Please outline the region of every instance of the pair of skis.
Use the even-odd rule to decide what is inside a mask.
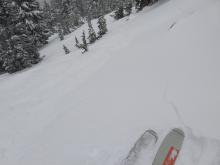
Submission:
[[[178,156],[182,146],[184,139],[184,132],[180,129],[176,128],[171,130],[163,140],[154,158],[152,165],[175,165],[175,162]],[[147,155],[147,151],[153,149],[158,141],[158,136],[156,132],[152,130],[146,130],[140,137],[136,142],[129,152],[123,164],[126,165],[136,165],[139,160],[143,157],[144,157],[145,152]]]

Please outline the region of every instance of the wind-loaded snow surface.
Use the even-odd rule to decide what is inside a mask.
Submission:
[[[0,76],[0,165],[121,165],[135,141],[148,128],[154,129],[159,135],[159,142],[142,158],[146,161],[140,161],[139,165],[150,165],[162,139],[171,128],[178,127],[183,129],[186,135],[182,150],[175,165],[220,165],[220,133],[219,129],[220,121],[220,77],[219,73],[220,67],[220,0],[161,0],[158,4],[115,22],[111,17],[107,16],[109,33],[89,47],[89,52],[84,54],[74,47],[75,36],[80,37],[82,30],[88,27],[83,26],[65,38],[61,43],[56,35],[51,38],[50,43],[41,50],[41,55],[46,57],[41,63],[30,69],[11,75],[5,74]],[[63,43],[71,50],[71,54],[65,55],[63,48]]]

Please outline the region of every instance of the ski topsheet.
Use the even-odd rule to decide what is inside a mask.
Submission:
[[[129,152],[123,164],[126,165],[134,165],[139,160],[142,155],[144,156],[147,151],[147,150],[151,150],[152,148],[156,143],[158,139],[158,136],[156,132],[152,130],[146,130],[139,138]]]
[[[183,143],[184,137],[185,136],[183,131],[179,129],[175,128],[176,129],[171,130],[164,139],[158,150],[154,160],[153,163],[153,165],[174,165],[180,151]]]

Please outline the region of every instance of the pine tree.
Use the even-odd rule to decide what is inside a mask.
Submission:
[[[13,35],[10,40],[7,41],[7,50],[5,53],[5,57],[3,65],[4,68],[6,72],[12,73],[23,69],[29,67],[33,64],[35,64],[39,62],[40,61],[39,56],[39,55],[36,48],[30,43],[30,41],[26,35]]]
[[[58,31],[61,30],[64,36],[70,33],[71,32],[70,27],[71,29],[71,23],[70,19],[71,13],[71,1],[69,0],[53,0],[51,3],[52,13],[53,19],[55,23],[56,28],[57,26]]]
[[[0,70],[11,73],[18,71],[37,63],[41,60],[35,44],[33,40],[33,34],[32,32],[27,25],[29,19],[30,21],[33,15],[30,15],[28,20],[26,20],[26,13],[20,8],[20,4],[17,3],[11,0],[1,0],[0,3],[0,49],[1,47],[0,54]],[[23,6],[27,8],[28,8],[28,4],[27,6]],[[24,1],[20,1],[21,4]],[[30,10],[31,14],[32,10]]]
[[[98,31],[99,38],[103,36],[103,35],[107,33],[108,30],[107,29],[106,18],[105,20],[104,16],[102,16],[98,18],[98,23],[99,33]]]
[[[64,36],[62,27],[60,26],[62,25],[58,25],[58,35],[61,41],[64,40]]]
[[[135,0],[135,8],[138,12],[139,11],[140,5],[141,0]]]
[[[90,0],[86,1],[87,15],[87,17],[91,18],[90,19],[91,21],[92,18],[96,18],[98,13],[97,12],[97,0]]]
[[[89,34],[88,39],[89,39],[89,43],[91,44],[95,42],[97,38],[95,31],[93,27],[90,19],[88,19],[88,25],[89,29],[88,30]]]
[[[70,52],[70,50],[64,45],[63,44],[63,48],[65,52],[65,54],[69,54]]]
[[[98,18],[103,15],[111,12],[112,10],[111,9],[111,5],[110,0],[99,0],[97,3],[97,10],[96,8],[97,11],[96,18]]]
[[[137,11],[143,10],[142,9],[146,6],[150,6],[148,5],[152,4],[152,2],[156,1],[154,0],[135,0],[136,4],[136,7]]]
[[[125,8],[126,16],[129,16],[131,14],[132,10],[132,2],[129,2],[125,4]]]
[[[88,45],[86,39],[85,33],[83,30],[82,36],[82,40],[83,42],[80,47],[81,47],[82,50],[83,48],[83,53],[87,51],[88,51]]]
[[[25,24],[26,28],[26,29],[30,34],[30,36],[34,43],[37,47],[40,47],[47,43],[47,40],[49,36],[49,31],[46,26],[44,21],[43,20],[43,13],[41,9],[40,8],[39,3],[35,0],[21,0],[17,1],[14,1],[18,7],[19,11],[19,16],[21,21]]]
[[[63,0],[62,3],[61,14],[62,18],[61,23],[63,30],[64,35],[71,33],[70,28],[70,19],[69,21],[71,12],[70,0]]]
[[[109,0],[108,5],[111,11],[113,11],[117,9],[118,9],[118,7],[122,5],[124,1],[125,0]]]
[[[75,39],[75,46],[78,48],[80,48],[80,45],[78,40],[76,36]]]
[[[87,14],[87,9],[86,5],[87,7],[86,3],[88,3],[84,0],[76,0],[76,5],[79,12],[82,18],[83,17],[84,18]]]
[[[120,5],[117,9],[114,14],[114,18],[117,20],[118,20],[124,17],[124,12],[123,5]]]
[[[0,75],[3,71],[4,72],[3,64],[4,62],[2,58],[3,58],[4,53],[2,44],[0,42]],[[0,34],[1,34],[1,30],[0,30]],[[1,29],[1,26],[0,28]],[[1,36],[0,37],[1,39]],[[0,41],[1,41],[1,40],[0,39]]]
[[[44,21],[47,27],[50,31],[50,34],[54,34],[55,33],[54,24],[54,17],[53,17],[51,5],[45,0],[44,0],[43,11],[43,13]]]

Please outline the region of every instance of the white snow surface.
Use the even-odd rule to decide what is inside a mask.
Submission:
[[[156,151],[162,139],[170,129],[175,127],[182,128],[186,135],[182,150],[175,165],[220,165],[220,133],[219,129],[220,105],[220,18],[220,0],[161,0],[160,3],[118,21],[113,20],[110,16],[106,16],[109,31],[105,36],[89,47],[89,52],[81,54],[80,50],[74,47],[75,41],[75,36],[80,37],[83,29],[87,30],[86,24],[66,37],[61,43],[56,35],[50,38],[50,43],[41,50],[41,55],[45,56],[43,61],[32,68],[12,75],[6,74],[0,76],[0,165],[120,165],[137,138],[147,129],[154,129],[159,135],[159,141],[150,154],[146,154],[141,164],[151,164]],[[64,43],[71,51],[70,55],[65,55],[63,48]]]

